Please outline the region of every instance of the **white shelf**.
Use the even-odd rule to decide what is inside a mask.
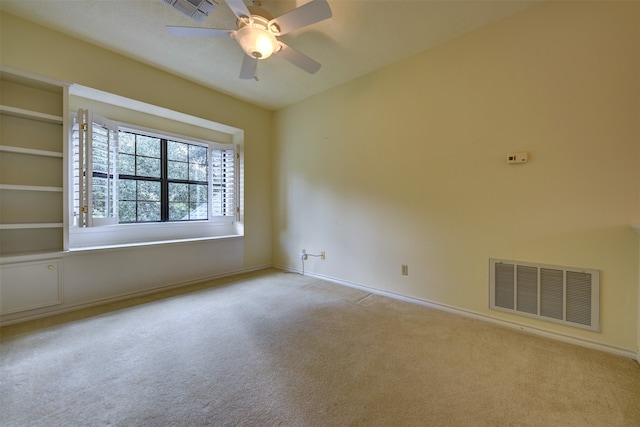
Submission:
[[[36,186],[19,185],[5,184],[0,184],[0,190],[5,190],[28,191],[32,191],[53,192],[63,192],[63,187]]]
[[[63,158],[63,153],[61,152],[48,151],[42,150],[25,148],[21,147],[17,147],[5,145],[0,145],[0,152],[8,152],[15,153],[32,155],[50,157]]]
[[[20,253],[0,255],[0,265],[7,264],[11,264],[21,262],[28,262],[33,261],[46,260],[61,259],[66,253],[62,251],[44,251],[42,252],[32,252],[25,254]]]
[[[63,117],[19,108],[4,105],[0,105],[0,113],[22,118],[32,119],[45,122],[59,124],[63,124]]]
[[[26,223],[24,224],[0,224],[0,230],[7,230],[28,229],[39,229],[62,228],[64,223]]]

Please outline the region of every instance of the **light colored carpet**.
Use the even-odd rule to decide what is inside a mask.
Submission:
[[[640,426],[640,367],[635,361],[534,336],[473,320],[278,270],[267,270],[143,298],[2,328],[0,422],[2,426],[352,426]]]

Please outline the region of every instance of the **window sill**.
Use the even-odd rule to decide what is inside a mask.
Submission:
[[[98,251],[131,248],[147,247],[151,246],[179,244],[202,242],[218,240],[224,240],[241,238],[245,237],[241,234],[229,234],[231,235],[212,236],[208,237],[190,238],[141,242],[104,245],[78,247],[70,249],[67,253],[77,253]]]
[[[128,224],[83,228],[71,227],[69,234],[69,251],[74,252],[86,250],[133,247],[212,240],[234,237],[241,237],[243,233],[243,228],[241,223],[234,222],[230,219],[228,220],[188,222],[184,223],[164,223]]]

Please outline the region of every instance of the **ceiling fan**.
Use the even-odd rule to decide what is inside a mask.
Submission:
[[[280,36],[332,17],[331,9],[326,0],[314,0],[276,18],[258,5],[246,6],[242,0],[224,0],[237,18],[237,29],[222,29],[195,27],[167,26],[169,33],[181,37],[204,37],[235,38],[245,53],[240,73],[240,79],[258,79],[256,74],[258,61],[266,59],[274,53],[309,73],[313,74],[320,69],[321,64],[290,47],[278,39]]]

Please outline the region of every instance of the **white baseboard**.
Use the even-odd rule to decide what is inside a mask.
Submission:
[[[201,283],[226,277],[258,271],[273,267],[270,265],[264,265],[245,269],[235,270],[227,272],[169,284],[147,289],[94,300],[82,303],[70,305],[60,308],[51,307],[48,309],[32,314],[27,314],[7,320],[0,321],[0,326],[5,326],[53,316],[66,313],[99,306],[138,297],[146,296],[165,291]]]
[[[427,300],[402,295],[343,280],[329,276],[313,273],[305,272],[305,275],[332,282],[341,285],[392,298],[463,316],[488,322],[502,326],[549,338],[563,342],[601,351],[620,356],[635,359],[640,363],[640,354],[633,350],[596,342],[530,326],[489,316],[484,314],[439,303]],[[302,270],[287,267],[275,265],[272,267],[287,271],[302,273]]]
[[[329,276],[306,272],[305,275],[349,287],[407,302],[480,320],[565,342],[637,360],[640,365],[640,351],[617,347],[538,328],[514,322],[496,318],[480,313],[422,299],[407,296],[374,288],[364,285],[347,281]],[[249,273],[273,267],[282,270],[302,274],[302,270],[276,265],[264,265],[245,269],[237,270],[195,279],[164,285],[141,291],[133,292],[72,305],[61,308],[54,308],[0,322],[0,326],[6,326],[47,317],[121,301],[137,297],[145,296],[164,291],[236,275]]]

